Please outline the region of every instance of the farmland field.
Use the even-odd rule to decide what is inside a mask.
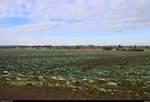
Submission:
[[[150,99],[150,50],[146,50],[141,52],[135,51],[103,51],[95,49],[80,49],[76,50],[54,49],[0,49],[0,99],[21,99],[25,98],[30,99],[54,99],[74,99],[72,98],[79,99],[124,99]]]

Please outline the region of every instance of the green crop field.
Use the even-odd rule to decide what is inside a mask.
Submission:
[[[150,50],[146,50],[141,52],[135,51],[106,51],[85,49],[74,50],[56,49],[58,50],[50,49],[0,49],[0,86],[7,84],[18,87],[30,85],[38,87],[54,87],[71,88],[75,90],[73,91],[80,90],[84,90],[88,92],[90,90],[94,90],[94,94],[115,95],[132,95],[135,97],[139,97],[146,98],[150,99]]]

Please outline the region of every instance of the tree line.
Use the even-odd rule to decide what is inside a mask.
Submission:
[[[9,45],[7,46],[0,46],[0,48],[4,48],[2,49],[7,48],[5,49],[14,48],[29,48],[27,49],[31,48],[38,49],[44,49],[42,48],[49,49],[95,49],[110,50],[114,49],[118,50],[121,49],[119,50],[132,49],[143,49],[150,48],[150,46],[139,46],[135,45],[131,46],[124,46],[120,45],[114,46],[103,46],[89,45],[82,45],[68,46],[64,45],[66,46],[57,46],[47,45],[43,45],[29,46],[23,46],[13,45]]]

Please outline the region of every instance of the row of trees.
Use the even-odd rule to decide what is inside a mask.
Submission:
[[[120,45],[116,46],[102,46],[88,45],[83,45],[69,46],[58,46],[46,45],[44,46],[0,46],[0,48],[32,48],[39,49],[43,48],[50,49],[98,49],[109,50],[116,49],[131,48],[136,48],[134,49],[139,48],[150,48],[150,46],[135,46],[137,45],[131,46],[124,46]]]
[[[129,49],[127,50],[134,49],[141,49],[146,47],[137,46],[139,47],[135,46],[137,45],[131,46],[124,46],[118,45],[117,47],[111,46],[106,46],[101,49],[106,50],[110,50],[114,49],[119,50],[126,50]]]

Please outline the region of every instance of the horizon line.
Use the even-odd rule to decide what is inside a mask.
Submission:
[[[38,45],[34,44],[33,45],[25,44],[9,44],[7,45],[0,45],[1,46],[119,46],[117,45],[126,46],[150,46],[150,45],[146,45],[132,44],[122,44],[108,45],[109,44],[105,45],[101,45],[89,44],[83,44],[69,45],[70,44],[66,45],[59,45],[45,44],[36,44]]]

